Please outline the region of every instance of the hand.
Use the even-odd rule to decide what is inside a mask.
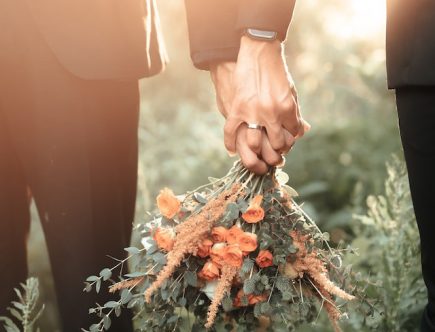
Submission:
[[[268,170],[269,166],[277,166],[283,164],[283,159],[282,155],[273,149],[268,138],[266,134],[262,134],[261,147],[261,156],[251,149],[248,144],[248,134],[251,129],[248,129],[246,124],[241,124],[237,131],[236,136],[236,148],[237,152],[240,156],[242,162],[245,167],[251,171],[257,174],[265,174]]]
[[[252,171],[258,174],[262,174],[266,173],[270,165],[276,166],[282,163],[283,160],[282,155],[273,149],[265,132],[258,131],[262,138],[261,147],[261,159],[258,154],[260,151],[254,152],[248,145],[247,140],[249,136],[248,132],[256,129],[248,129],[246,124],[241,124],[236,133],[236,150],[245,166]],[[226,119],[229,110],[232,104],[234,96],[234,91],[232,79],[236,63],[232,62],[224,62],[212,67],[211,73],[211,77],[216,89],[216,93],[217,103],[219,110]]]
[[[308,126],[301,116],[297,99],[297,93],[283,57],[282,46],[279,41],[258,41],[243,35],[237,62],[232,78],[234,90],[233,102],[228,111],[225,129],[225,145],[230,152],[235,152],[235,136],[236,130],[242,122],[256,123],[264,126],[272,146],[275,150],[286,153],[293,143],[295,138],[301,137],[304,133]],[[248,134],[248,144],[255,151],[260,148],[261,138],[258,132],[253,131]]]

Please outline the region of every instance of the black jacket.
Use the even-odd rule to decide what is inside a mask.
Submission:
[[[388,11],[387,20],[387,61],[388,83],[390,88],[394,88],[403,86],[430,85],[435,86],[435,0],[387,0],[387,7]]]
[[[281,40],[285,38],[296,0],[185,0],[187,7],[192,60],[198,68],[207,69],[211,61],[226,60],[236,60],[238,51],[240,37],[243,29],[249,27],[277,31]],[[388,86],[392,88],[409,85],[435,85],[435,0],[387,0],[388,12],[387,37],[387,58]]]

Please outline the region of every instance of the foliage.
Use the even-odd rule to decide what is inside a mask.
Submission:
[[[167,189],[163,190],[156,201],[162,214],[151,215],[151,222],[138,225],[137,229],[142,235],[144,248],[126,248],[130,256],[113,267],[103,269],[98,276],[88,277],[85,291],[94,289],[99,292],[102,282],[111,280],[113,270],[135,256],[139,258],[133,266],[133,273],[118,276],[122,279],[110,287],[110,291],[120,291],[118,301],[111,301],[89,311],[98,315],[100,321],[90,327],[90,332],[107,330],[110,326],[110,314],[120,315],[122,308],[136,308],[138,318],[145,316],[140,329],[144,331],[180,331],[185,319],[193,318],[193,330],[200,331],[206,326],[214,330],[217,325],[225,325],[226,330],[250,331],[261,325],[264,318],[269,322],[265,326],[272,331],[288,331],[315,319],[319,310],[325,309],[336,331],[340,331],[338,320],[346,315],[343,311],[347,309],[346,301],[338,301],[338,297],[348,301],[356,298],[347,292],[355,292],[351,270],[342,265],[341,256],[345,250],[331,248],[328,243],[328,234],[322,232],[293,199],[297,192],[285,184],[289,177],[280,170],[272,169],[266,176],[258,176],[247,171],[238,161],[223,179],[210,179],[210,183],[177,198]],[[182,202],[181,207],[173,201],[178,199]],[[188,315],[179,315],[186,310]],[[204,243],[211,243],[205,248]]]
[[[371,284],[366,292],[372,297],[377,299],[376,310],[367,306],[363,315],[359,317],[354,316],[351,322],[355,330],[364,325],[368,326],[377,331],[405,332],[406,331],[413,332],[418,330],[420,317],[427,300],[427,295],[421,274],[419,236],[411,201],[406,170],[403,161],[396,157],[387,163],[388,178],[385,182],[385,196],[369,196],[367,200],[368,214],[355,217],[361,222],[356,227],[357,238],[353,242],[353,247],[359,247],[362,255],[357,259],[353,258],[355,266],[362,271],[368,271]],[[367,314],[371,315],[372,319],[366,319]]]
[[[38,306],[39,292],[39,283],[37,278],[29,278],[26,282],[21,284],[22,289],[14,288],[15,292],[18,298],[18,301],[13,301],[8,309],[11,315],[11,318],[7,317],[0,317],[0,321],[4,322],[3,328],[8,332],[29,332],[40,331],[34,326],[44,310],[44,304],[40,307]],[[20,327],[12,320],[14,319],[18,320]]]

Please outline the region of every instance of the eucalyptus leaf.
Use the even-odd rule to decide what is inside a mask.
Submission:
[[[109,330],[109,329],[111,326],[111,318],[107,315],[105,315],[103,319],[103,326],[105,330]]]
[[[131,255],[135,255],[140,253],[141,252],[140,249],[139,249],[136,247],[128,247],[123,249]]]
[[[207,200],[202,194],[195,192],[193,195],[194,198],[198,203],[205,204],[207,203]]]
[[[186,271],[184,277],[188,285],[193,286],[191,287],[196,287],[197,285],[197,274],[191,271]]]
[[[102,277],[104,281],[107,281],[112,275],[112,271],[110,269],[106,268],[104,268],[104,269],[100,271],[100,274],[99,272],[100,277]]]
[[[126,304],[127,303],[132,299],[133,295],[132,295],[130,290],[128,289],[123,289],[121,293],[121,295],[120,300],[122,304]]]

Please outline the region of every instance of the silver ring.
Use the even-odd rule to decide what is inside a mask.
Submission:
[[[258,124],[252,123],[247,123],[247,128],[250,129],[255,129],[262,130],[263,128],[264,127]]]

